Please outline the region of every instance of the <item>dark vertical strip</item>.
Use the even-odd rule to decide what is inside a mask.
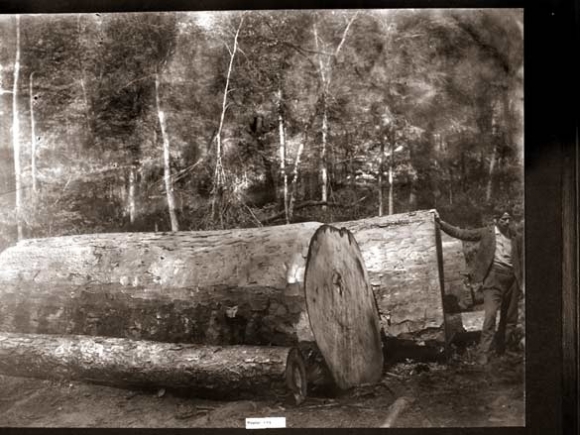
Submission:
[[[573,32],[574,24],[573,2],[565,0],[542,0],[525,9],[524,31],[525,35],[525,178],[526,198],[525,254],[526,288],[526,424],[533,433],[570,433],[563,420],[564,392],[563,355],[563,301],[563,253],[563,188],[564,151],[571,132],[574,132],[574,95],[573,88],[577,79],[574,64]]]
[[[563,425],[569,433],[579,434],[578,417],[579,410],[578,405],[578,365],[579,361],[578,354],[578,316],[579,274],[578,253],[579,246],[578,235],[578,145],[576,141],[576,145],[567,145],[564,154],[563,183],[562,191],[563,195],[563,207],[562,211],[563,227],[563,260],[562,264],[563,286],[563,315],[562,319],[563,375]]]
[[[563,192],[564,198],[562,214],[563,218],[564,245],[563,260],[563,326],[562,331],[563,337],[563,426],[569,433],[580,434],[579,416],[580,412],[579,381],[580,347],[579,326],[580,322],[578,301],[580,296],[580,220],[579,214],[580,198],[580,151],[578,125],[578,117],[570,122],[577,127],[565,140],[565,158],[563,176]],[[580,6],[578,2],[574,2],[575,7],[570,15],[575,21],[575,32],[567,43],[576,49],[570,52],[577,52],[580,41],[580,31],[578,25],[580,21]],[[570,85],[575,86],[573,94],[577,99],[579,92],[577,81],[578,67],[572,60],[572,65],[576,65]]]

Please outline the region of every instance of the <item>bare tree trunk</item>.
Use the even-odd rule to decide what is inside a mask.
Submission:
[[[413,185],[411,187],[409,195],[409,201],[408,199],[409,205],[409,211],[414,211],[417,206],[417,197],[415,191],[414,182]]]
[[[394,214],[394,189],[393,184],[394,180],[393,167],[393,162],[391,161],[389,165],[388,178],[389,184],[388,203],[388,207],[389,211],[388,214],[390,215]],[[391,158],[392,160],[392,155]]]
[[[37,177],[36,154],[36,134],[35,129],[34,106],[33,79],[35,72],[31,72],[29,80],[30,116],[31,130],[31,162],[32,184],[32,189],[34,197],[36,197],[37,191]]]
[[[135,221],[136,209],[136,201],[135,197],[136,185],[135,179],[136,171],[135,165],[130,168],[129,179],[129,195],[128,201],[130,222],[132,225]]]
[[[487,184],[486,193],[486,199],[488,203],[491,199],[493,191],[493,184],[494,172],[496,163],[497,155],[497,147],[494,143],[489,169],[489,173],[488,171],[489,176]]]
[[[17,14],[16,19],[16,55],[14,65],[13,98],[13,111],[12,136],[14,155],[15,183],[16,195],[15,207],[17,230],[17,236],[18,240],[23,240],[22,217],[22,186],[21,173],[20,150],[19,134],[20,130],[18,112],[18,85],[20,65],[20,18]]]
[[[448,187],[449,205],[453,205],[454,198],[453,191],[454,186],[456,183],[454,179],[454,172],[457,170],[449,168],[447,172],[448,172],[448,180],[447,185],[448,183]]]
[[[450,182],[448,187],[449,199],[449,204],[452,205],[453,205],[453,192],[452,188],[453,184],[454,183]]]
[[[282,102],[283,96],[281,88],[277,93],[278,111],[279,132],[280,144],[280,170],[283,180],[283,193],[284,209],[286,221],[288,225],[290,222],[289,218],[288,197],[288,177],[285,166],[286,152],[285,134],[284,127],[284,122],[282,106]]]
[[[316,50],[318,52],[319,70],[322,87],[322,133],[321,156],[320,167],[321,191],[321,202],[328,202],[328,178],[327,155],[327,139],[329,127],[327,101],[328,91],[331,81],[333,63],[335,62],[344,43],[350,27],[358,15],[356,12],[346,26],[341,39],[334,53],[330,54],[328,59],[325,63],[322,58],[322,54],[319,45],[319,38],[316,23],[314,25],[314,35]],[[326,211],[327,205],[322,206],[323,211]]]
[[[170,165],[170,146],[168,136],[166,130],[165,116],[160,106],[159,89],[159,75],[155,74],[155,89],[156,103],[163,143],[164,169],[164,179],[169,213],[172,231],[179,231],[179,227],[176,214],[175,198],[173,188]]]
[[[384,161],[384,149],[385,151],[384,141],[381,141],[380,149],[379,164],[378,184],[379,206],[379,210],[378,215],[383,216],[384,207],[383,194],[383,183]]]
[[[319,169],[320,173],[321,193],[321,202],[327,202],[328,197],[327,190],[327,182],[328,177],[326,163],[327,134],[328,126],[326,99],[327,85],[329,81],[330,74],[329,70],[330,66],[330,62],[324,63],[320,49],[318,33],[317,27],[315,22],[314,27],[314,35],[316,50],[318,53],[319,71],[322,87],[322,128],[322,141],[321,145]],[[321,210],[326,211],[326,206],[323,206]]]
[[[212,207],[212,216],[215,216],[215,205],[217,196],[220,195],[224,184],[225,174],[222,162],[222,153],[221,134],[223,127],[227,105],[227,98],[229,91],[229,85],[235,56],[238,46],[238,39],[244,18],[243,13],[234,38],[234,43],[233,48],[230,53],[230,60],[226,79],[226,83],[223,95],[222,108],[218,130],[216,134],[216,166],[214,175],[214,179]]]
[[[321,175],[321,199],[324,203],[328,201],[328,178],[327,155],[327,143],[328,123],[328,119],[326,102],[326,98],[324,97],[323,108],[322,131],[321,167],[320,171]],[[322,211],[326,211],[326,205],[322,206]]]
[[[325,84],[326,86],[327,80],[325,71],[325,67],[321,54],[319,44],[318,30],[315,22],[313,27],[315,44],[318,55],[319,69],[319,73],[321,77],[321,82],[324,88]]]
[[[389,137],[390,147],[390,152],[388,174],[389,189],[388,196],[388,214],[390,215],[394,214],[394,170],[395,148],[395,142],[393,137]]]
[[[299,167],[301,158],[304,148],[304,143],[302,140],[297,151],[296,158],[294,163],[292,183],[290,197],[288,203],[288,220],[291,221],[293,214],[296,194],[298,182],[299,172]]]

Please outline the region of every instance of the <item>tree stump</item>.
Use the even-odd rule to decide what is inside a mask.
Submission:
[[[199,396],[220,399],[254,396],[271,397],[294,404],[300,404],[306,396],[306,380],[303,360],[298,349],[285,347],[227,346],[212,346],[188,344],[176,344],[103,337],[0,333],[0,373],[11,376],[78,380],[94,383],[137,387],[166,387],[194,393]]]

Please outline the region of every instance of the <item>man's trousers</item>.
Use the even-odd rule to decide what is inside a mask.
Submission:
[[[484,298],[484,307],[485,313],[479,349],[482,354],[488,354],[493,350],[494,338],[495,336],[495,350],[500,354],[505,351],[506,343],[512,338],[517,326],[518,314],[519,287],[512,268],[504,266],[498,265],[494,263],[484,281],[482,290]],[[496,320],[498,309],[500,312],[500,322],[496,336]]]

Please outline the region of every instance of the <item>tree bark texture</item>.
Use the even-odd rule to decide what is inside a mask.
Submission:
[[[307,253],[312,235],[323,224],[313,222],[265,228],[203,232],[102,234],[26,240],[0,253],[0,330],[11,332],[86,334],[184,342],[292,345],[297,342],[313,342],[313,337],[306,312],[302,286]],[[381,319],[381,325],[387,334],[393,336],[442,326],[442,307],[437,266],[434,223],[430,212],[415,212],[333,224],[338,228],[344,227],[352,232],[359,246],[379,308],[390,320]],[[466,263],[462,242],[442,233],[443,270],[446,294],[463,301],[472,297],[467,284]]]
[[[148,387],[165,387],[192,392],[196,395],[220,399],[248,396],[271,396],[296,404],[301,403],[306,396],[305,368],[298,349],[286,347],[217,346],[141,341],[119,338],[66,335],[23,334],[0,333],[0,372],[8,376],[66,379],[113,385]]]
[[[428,211],[417,211],[354,221],[336,223],[332,225],[338,228],[344,227],[351,232],[359,245],[380,312],[385,316],[381,320],[381,326],[388,336],[397,336],[417,333],[433,328],[442,329],[444,325],[442,299],[437,259],[434,216]],[[466,272],[466,264],[461,241],[442,234],[442,253],[445,293],[463,301],[470,293],[464,283]]]
[[[27,240],[0,253],[0,329],[9,332],[87,334],[175,342],[284,345],[313,340],[306,311],[302,287],[306,258],[311,237],[321,223],[308,223],[285,226],[222,231],[163,233],[129,233],[89,235]]]
[[[0,253],[0,331],[49,334],[75,334],[189,343],[266,345],[287,346],[299,344],[307,359],[309,381],[322,385],[328,383],[327,373],[317,352],[304,295],[304,274],[310,241],[321,223],[308,223],[265,228],[187,233],[183,232],[161,234],[143,233],[105,234],[30,240]],[[345,263],[328,270],[315,269],[318,276],[337,274],[361,274],[364,270]],[[348,237],[349,243],[337,242],[345,257],[355,247]],[[359,343],[356,327],[353,331],[353,343]],[[359,283],[364,283],[367,276],[359,276]],[[362,293],[357,298],[373,296]],[[339,269],[352,266],[353,271]]]

